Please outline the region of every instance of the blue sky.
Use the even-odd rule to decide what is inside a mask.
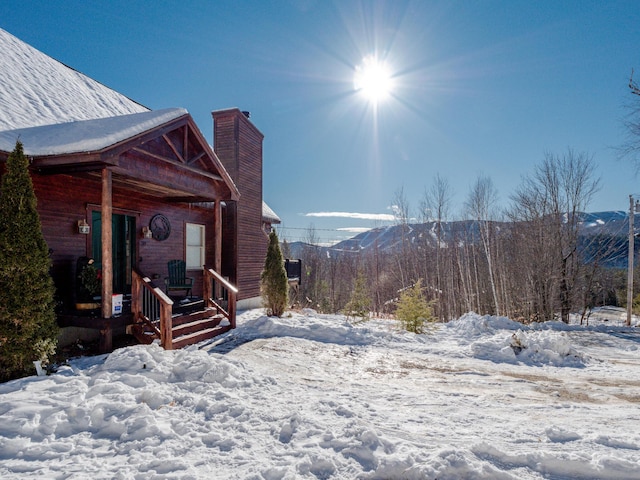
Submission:
[[[0,27],[49,55],[153,109],[182,106],[190,112],[209,141],[212,137],[211,111],[231,107],[250,111],[253,123],[264,133],[264,198],[284,221],[278,233],[289,241],[305,240],[312,225],[319,240],[330,241],[354,235],[345,229],[383,225],[397,191],[401,188],[414,214],[437,173],[453,187],[452,217],[459,217],[470,187],[479,175],[491,177],[503,206],[519,182],[548,153],[563,155],[569,148],[593,156],[602,187],[590,205],[590,211],[627,209],[629,194],[640,193],[639,180],[630,161],[619,160],[615,148],[625,140],[623,121],[631,100],[627,85],[632,67],[640,74],[640,4],[636,1],[406,1],[370,2],[315,0],[251,1],[51,1],[3,0],[0,4]],[[354,71],[369,54],[384,60],[392,73],[393,89],[388,98],[374,105],[354,89]],[[346,212],[360,215],[316,216],[324,212]]]

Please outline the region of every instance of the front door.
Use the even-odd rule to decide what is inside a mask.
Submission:
[[[112,214],[112,228],[113,236],[112,240],[113,284],[113,292],[118,293],[127,294],[131,293],[132,273],[132,267],[134,266],[135,252],[135,217],[123,214]],[[92,213],[92,254],[95,261],[100,266],[102,262],[101,234],[102,226],[101,212],[93,210]]]

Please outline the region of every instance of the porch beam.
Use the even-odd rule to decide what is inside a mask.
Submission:
[[[184,159],[187,160],[188,154],[188,149],[189,145],[188,144],[189,124],[187,123],[184,127],[183,148],[184,155]]]
[[[105,165],[104,163],[99,163],[87,162],[89,163],[84,163],[68,165],[35,167],[38,174],[44,175],[73,174],[91,172],[101,172]]]
[[[179,152],[171,140],[167,135],[168,134],[163,134],[162,137],[176,156],[180,162],[185,163],[185,159]]]
[[[154,153],[139,147],[135,147],[131,149],[131,150],[145,156],[152,157],[152,158],[166,162],[173,163],[180,163],[175,161],[177,160],[158,154]],[[165,138],[165,136],[162,137]]]
[[[215,199],[210,197],[205,197],[201,195],[194,195],[190,196],[169,196],[165,197],[165,201],[169,203],[187,203],[191,204],[206,203],[211,203],[211,201]]]
[[[91,153],[79,153],[77,154],[71,154],[64,156],[58,156],[38,157],[33,159],[31,167],[39,172],[44,172],[51,170],[70,168],[87,168],[98,169],[116,165],[118,164],[118,158],[103,159],[99,154]]]
[[[200,198],[213,198],[224,195],[225,185],[220,177],[214,174],[205,174],[185,165],[175,163],[171,165],[153,160],[146,161],[143,168],[134,155],[129,154],[121,157],[120,165],[112,171],[130,179],[141,182],[151,188],[155,185],[161,187],[165,187],[176,193],[171,196],[183,196],[187,197],[194,196]],[[174,165],[181,165],[176,169]]]
[[[204,157],[206,154],[206,152],[202,151],[202,152],[187,160],[187,164],[192,164]]]
[[[148,159],[150,158],[175,165],[187,171],[187,172],[210,178],[214,180],[222,181],[223,179],[220,175],[210,172],[203,171],[178,162],[174,160],[164,156],[153,153],[137,147],[131,149],[131,151]],[[127,157],[125,156],[121,157],[120,167],[125,167],[125,164],[121,161]],[[194,161],[194,159],[190,159],[190,163]]]

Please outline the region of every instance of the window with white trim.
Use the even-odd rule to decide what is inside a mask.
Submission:
[[[186,269],[201,269],[205,263],[205,225],[186,223],[186,251],[185,253]]]

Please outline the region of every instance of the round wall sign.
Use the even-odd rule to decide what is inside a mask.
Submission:
[[[152,233],[152,237],[156,240],[161,241],[165,240],[169,237],[171,230],[171,226],[169,221],[167,217],[161,214],[156,214],[151,218],[150,222],[149,227]]]

